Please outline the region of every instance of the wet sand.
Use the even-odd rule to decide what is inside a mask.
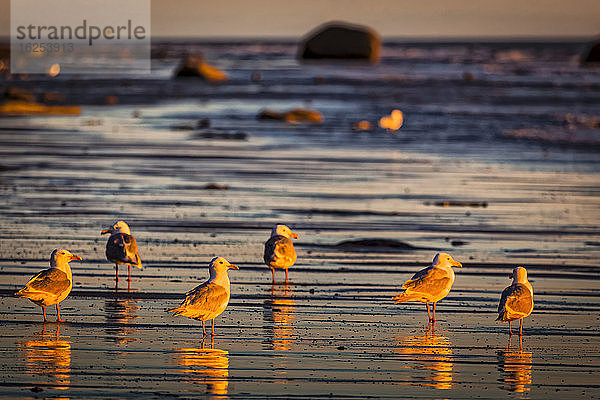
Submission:
[[[1,240],[3,282],[1,286],[3,397],[125,398],[223,396],[234,398],[373,397],[403,398],[477,397],[490,398],[596,397],[600,395],[598,266],[597,226],[588,216],[595,213],[590,197],[596,195],[595,174],[525,172],[488,165],[396,151],[326,155],[316,149],[270,150],[268,140],[237,143],[189,141],[185,135],[144,139],[119,133],[83,134],[31,131],[2,135],[4,171],[2,188],[5,205]],[[203,340],[199,323],[164,313],[179,302],[183,293],[207,277],[207,261],[219,253],[242,267],[231,272],[232,298],[228,309],[216,322],[217,338]],[[74,290],[62,304],[64,324],[42,324],[39,307],[10,295],[47,262],[48,253],[58,245],[84,256],[84,264],[73,262]],[[437,250],[447,250],[464,263],[450,295],[439,304],[436,330],[428,328],[423,304],[393,305],[391,298],[412,273],[427,264]],[[525,337],[509,340],[506,325],[494,321],[500,291],[509,284],[508,273],[518,264],[527,265],[536,295],[536,310],[525,322]],[[113,266],[104,260],[105,239],[99,230],[118,218],[127,218],[139,243],[145,270],[134,270],[131,292],[123,279],[115,291]],[[261,262],[263,245],[275,221],[287,221],[300,235],[297,265],[290,270],[292,285],[270,284],[270,272]],[[360,238],[389,238],[409,244],[414,248],[336,246],[340,241]],[[487,203],[482,207],[443,206],[444,199]],[[230,190],[204,190],[209,182],[227,183]]]
[[[273,93],[260,101],[230,90],[242,90],[235,83],[205,90],[219,95],[211,100],[169,98],[152,104],[86,105],[80,116],[0,118],[0,196],[3,199],[0,225],[0,351],[2,352],[0,396],[8,398],[600,398],[600,259],[598,148],[531,144],[499,137],[501,128],[515,117],[549,121],[579,90],[567,84],[556,102],[541,99],[514,114],[478,114],[482,106],[474,95],[469,111],[410,105],[405,129],[397,135],[352,132],[348,123],[362,109],[371,117],[392,101],[390,92],[363,98],[352,95],[368,88],[344,79],[315,89],[319,94],[311,105],[326,115],[322,127],[259,122],[253,118],[261,107],[301,104],[307,92],[293,81],[290,87],[297,91],[286,96],[279,83],[265,84]],[[203,340],[200,323],[164,312],[180,303],[184,293],[207,278],[207,263],[216,254],[225,257],[242,268],[230,272],[232,295],[228,309],[216,321],[217,338]],[[75,289],[61,305],[61,314],[67,322],[42,324],[40,307],[11,295],[39,270],[46,268],[51,250],[63,246],[84,258],[84,263],[72,262]],[[450,295],[438,304],[436,329],[428,326],[425,305],[413,304],[393,305],[392,297],[414,272],[426,266],[438,251],[448,251],[462,264]],[[500,293],[510,282],[508,275],[517,264],[526,266],[535,291],[535,309],[524,325],[525,337],[509,340],[506,325],[494,321]],[[101,230],[118,219],[126,219],[136,237],[145,270],[134,270],[131,291],[123,278],[115,289],[113,266],[104,259],[105,238]],[[262,263],[263,244],[277,221],[290,225],[301,236],[296,245],[299,260],[290,270],[291,284],[270,284],[271,272]],[[220,130],[249,133],[244,141],[194,136],[194,131],[171,129],[208,116]],[[407,74],[409,95],[429,102],[446,86]],[[524,89],[521,81],[497,90],[508,105],[525,92],[542,90],[534,84]],[[585,111],[599,101],[591,91],[573,106]],[[453,99],[463,98],[461,91],[488,91],[461,83],[452,90]],[[486,140],[463,134],[494,131]],[[191,93],[205,86],[177,84]],[[424,95],[417,97],[415,88],[425,81]],[[541,113],[539,102],[547,101],[548,115]],[[293,73],[318,73],[311,66]],[[340,87],[349,93],[347,97],[336,97]],[[56,318],[54,308],[48,308],[49,320]],[[227,190],[209,190],[211,183]],[[290,75],[285,62],[281,76]]]

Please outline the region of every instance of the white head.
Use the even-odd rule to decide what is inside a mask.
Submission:
[[[78,255],[73,254],[67,250],[63,249],[56,249],[51,253],[50,260],[50,266],[53,268],[60,268],[68,265],[69,262],[73,260],[82,260],[82,258]]]
[[[525,268],[520,266],[515,268],[514,269],[513,271],[509,276],[510,279],[513,279],[513,283],[524,283],[528,282],[527,276],[527,272]]]
[[[290,228],[287,226],[282,224],[278,224],[272,229],[271,236],[271,237],[279,235],[287,238],[291,238],[298,239],[298,235],[296,233],[292,232]]]
[[[447,253],[437,253],[432,262],[433,267],[434,266],[443,267],[452,267],[450,266],[458,267],[462,267],[462,264],[460,262],[456,261]]]
[[[120,220],[116,222],[113,226],[107,229],[105,229],[100,233],[103,234],[110,233],[111,235],[115,233],[122,233],[126,234],[131,235],[129,226],[128,226],[126,222]]]
[[[210,281],[219,281],[228,287],[229,285],[229,280],[227,272],[230,268],[231,269],[239,270],[239,266],[232,264],[223,257],[214,257],[209,264],[208,269],[209,267]]]
[[[209,265],[209,269],[211,272],[211,276],[213,271],[217,273],[225,272],[230,269],[240,270],[238,269],[240,268],[236,265],[232,264],[224,258],[222,257],[214,257],[211,261]]]

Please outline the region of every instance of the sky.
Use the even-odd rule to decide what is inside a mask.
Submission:
[[[600,0],[505,0],[501,1],[473,0],[307,0],[292,2],[276,0],[151,0],[152,37],[175,36],[215,38],[275,38],[279,37],[294,38],[300,37],[321,23],[332,20],[342,20],[371,26],[384,37],[404,38],[456,38],[523,37],[594,37],[600,34]],[[10,14],[9,9],[10,0],[0,0],[0,35],[9,35]]]

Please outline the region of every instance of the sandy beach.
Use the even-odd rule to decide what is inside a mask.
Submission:
[[[293,58],[294,47],[287,44],[264,45],[258,49],[249,45],[205,46],[217,65],[231,72],[231,82],[217,86],[196,82],[184,84],[169,78],[177,57],[157,64],[153,79],[106,79],[102,85],[83,79],[47,80],[33,77],[18,84],[33,91],[59,90],[82,106],[81,115],[0,118],[0,195],[3,199],[0,242],[0,349],[2,356],[0,396],[7,398],[351,398],[600,398],[600,261],[598,129],[588,129],[589,144],[579,142],[580,126],[570,142],[508,136],[506,130],[563,126],[566,113],[591,116],[600,104],[598,70],[582,72],[572,63],[476,63],[457,47],[413,46],[424,55],[447,55],[421,71],[417,60],[392,45],[383,53],[381,65],[372,68],[299,65]],[[185,292],[208,278],[207,263],[218,254],[241,267],[230,273],[232,298],[226,311],[216,319],[216,338],[202,338],[201,323],[164,312],[178,305]],[[60,304],[64,323],[42,324],[40,307],[12,295],[38,271],[47,267],[49,254],[59,246],[82,256],[84,262],[72,262],[73,292]],[[438,250],[447,252],[461,262],[451,294],[438,304],[436,327],[428,327],[424,304],[392,304],[404,281],[429,264]],[[495,322],[500,292],[512,282],[507,276],[518,264],[526,267],[535,292],[535,309],[524,325],[524,337],[508,337],[506,324]],[[105,238],[99,231],[120,219],[126,220],[137,240],[145,269],[132,271],[131,291],[123,278],[115,288],[113,265],[104,259]],[[262,261],[264,245],[275,223],[285,223],[301,236],[295,243],[299,261],[289,271],[291,284],[271,283],[271,272]],[[264,107],[280,109],[306,105],[324,114],[320,125],[257,121],[255,116]],[[407,120],[398,133],[352,131],[352,121],[375,118],[402,107]],[[210,119],[212,131],[187,127],[204,118]],[[248,78],[253,70],[260,70],[264,79],[259,85]],[[118,95],[118,104],[104,104],[108,92]],[[475,73],[475,81],[463,80],[464,72]],[[55,321],[55,309],[48,307],[49,320]],[[516,46],[525,55],[537,50]],[[514,72],[517,65],[529,73]]]

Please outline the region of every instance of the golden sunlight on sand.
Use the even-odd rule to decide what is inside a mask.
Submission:
[[[426,371],[431,372],[424,376],[415,376],[414,386],[430,386],[439,389],[451,389],[453,378],[453,362],[451,346],[451,342],[447,337],[436,335],[434,329],[428,328],[424,336],[413,336],[398,338],[396,353],[408,356],[407,361],[410,360],[405,367],[406,368]]]
[[[174,349],[176,358],[177,365],[182,367],[179,371],[188,375],[186,381],[190,383],[202,383],[206,384],[206,393],[215,396],[224,396],[228,394],[229,362],[229,352],[214,348],[214,336],[210,348],[205,348],[203,339],[201,348],[180,348]]]
[[[64,340],[60,340],[60,325],[56,325],[56,331],[54,334],[46,332],[46,325],[44,324],[38,340],[31,340],[19,343],[25,351],[26,360],[25,365],[27,373],[43,377],[48,377],[53,389],[65,390],[69,389],[71,382],[70,376],[71,370],[71,341]]]

